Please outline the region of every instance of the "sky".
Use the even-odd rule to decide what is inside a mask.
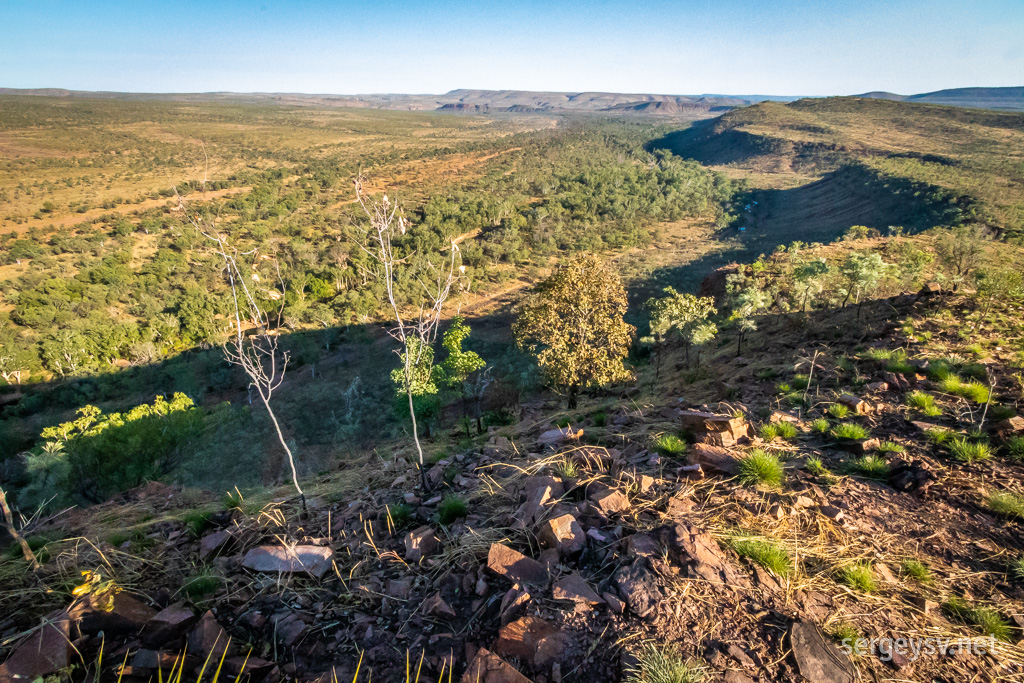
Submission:
[[[458,88],[694,94],[842,95],[877,90],[911,94],[953,87],[1024,85],[1024,0],[699,0],[655,1],[379,0],[345,1],[207,0],[200,2],[0,0],[0,87],[161,92],[441,93]]]

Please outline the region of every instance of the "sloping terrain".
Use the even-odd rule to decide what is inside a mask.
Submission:
[[[802,193],[810,203],[790,205],[795,220],[808,213],[816,215],[818,203],[841,206],[860,203],[862,208],[844,210],[852,218],[884,231],[888,226],[929,227],[921,224],[905,225],[905,211],[927,215],[950,213],[945,222],[980,221],[1014,236],[1024,231],[1024,115],[967,110],[878,99],[830,98],[818,100],[802,100],[788,104],[767,102],[731,112],[671,134],[652,144],[747,180],[753,189],[774,189],[804,186],[838,170],[858,165],[875,177],[867,190],[854,197],[849,192],[829,193],[821,185]],[[785,214],[759,218],[779,230],[792,221]],[[891,188],[913,188],[912,192],[893,202]],[[893,206],[897,211],[879,211],[879,204]]]
[[[964,107],[1017,111],[1024,111],[1024,87],[970,87],[943,90],[907,96],[886,92],[872,92],[861,94],[856,97],[873,98]]]

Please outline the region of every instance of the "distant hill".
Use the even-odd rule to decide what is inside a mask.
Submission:
[[[971,87],[965,88],[949,89],[907,96],[886,92],[872,92],[861,94],[856,97],[947,105],[965,107],[1017,111],[1024,111],[1024,87],[1004,87],[984,88]]]
[[[399,110],[480,113],[599,113],[690,118],[704,118],[732,108],[746,106],[770,98],[766,96],[739,97],[724,95],[668,95],[637,93],[569,92],[457,89],[444,94],[379,94],[345,95],[288,93],[242,93],[222,92],[200,93],[128,93],[97,91],[79,91],[53,88],[39,89],[22,89],[0,88],[0,95],[111,99],[134,101],[152,100],[203,103],[276,104],[294,106],[331,106]]]
[[[808,99],[787,104],[766,102],[728,112],[716,118],[703,121],[651,143],[744,179],[753,187],[772,191],[757,205],[766,229],[781,229],[792,221],[800,222],[816,240],[856,223],[884,229],[891,225],[919,228],[962,221],[981,221],[1012,235],[1024,235],[1024,114],[948,107],[876,96]]]

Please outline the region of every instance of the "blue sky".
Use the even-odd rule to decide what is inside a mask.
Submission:
[[[883,90],[909,94],[950,87],[1024,85],[1024,0],[681,0],[674,2],[571,2],[366,0],[362,2],[209,0],[202,2],[0,0],[0,86],[167,92],[243,91],[335,93],[438,93],[458,88],[639,92],[823,95]]]

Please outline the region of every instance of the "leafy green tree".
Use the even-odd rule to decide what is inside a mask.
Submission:
[[[800,262],[795,265],[793,271],[794,284],[800,298],[800,307],[802,312],[806,312],[808,302],[823,290],[826,279],[829,273],[829,267],[824,259],[819,258]]]
[[[891,270],[891,266],[883,261],[881,255],[876,252],[854,252],[847,257],[841,266],[842,288],[845,295],[842,304],[845,308],[851,297],[858,308],[857,318],[860,318],[863,300],[875,292],[881,283]]]
[[[981,263],[985,242],[991,238],[987,228],[977,223],[955,227],[940,234],[935,243],[935,249],[940,261],[950,275],[953,285],[953,292],[957,291],[965,282],[969,282],[974,272]]]
[[[727,299],[730,310],[729,320],[734,324],[738,332],[737,337],[737,348],[736,355],[740,356],[742,352],[742,344],[747,334],[756,330],[757,326],[754,316],[766,309],[770,305],[772,300],[770,295],[759,287],[756,282],[740,274],[727,277]]]
[[[537,285],[528,300],[521,306],[512,330],[518,346],[535,354],[539,364],[552,384],[568,390],[568,407],[575,408],[580,389],[628,380],[632,375],[624,363],[634,331],[633,327],[622,320],[628,306],[625,290],[620,279],[596,256],[587,254],[572,257],[550,277]]]
[[[656,377],[660,377],[661,358],[664,346],[674,335],[686,342],[687,357],[689,361],[689,350],[696,340],[703,340],[709,332],[706,322],[707,318],[715,313],[714,299],[710,297],[697,297],[691,294],[678,293],[673,287],[663,288],[664,297],[648,299],[645,306],[650,312],[650,327],[651,335],[641,340],[655,345],[656,361]],[[706,343],[707,339],[698,345]]]
[[[463,350],[462,345],[471,332],[471,328],[465,324],[465,319],[461,316],[455,316],[449,329],[443,334],[441,345],[447,351],[447,356],[440,366],[441,375],[448,386],[458,391],[461,403],[463,418],[467,418],[467,381],[473,373],[483,369],[487,364],[476,352]],[[467,420],[467,437],[469,428]]]

